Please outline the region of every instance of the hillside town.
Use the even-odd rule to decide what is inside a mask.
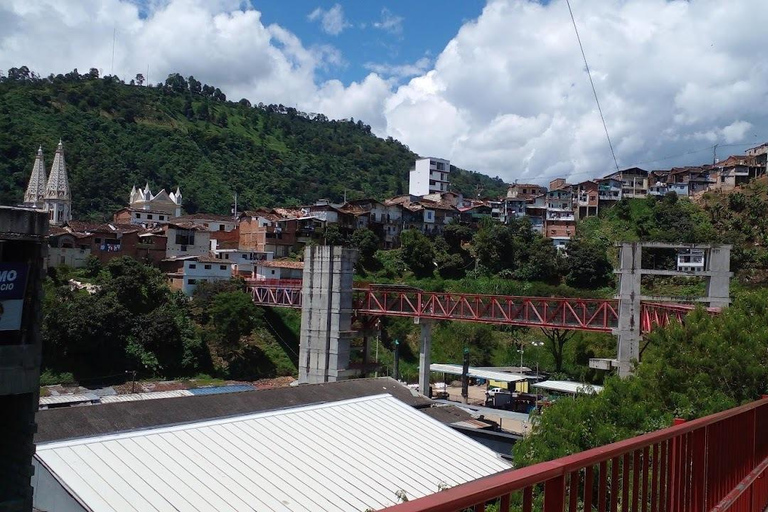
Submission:
[[[548,238],[559,249],[564,250],[575,233],[577,222],[615,204],[624,198],[633,199],[670,194],[695,199],[708,191],[728,191],[766,174],[768,143],[748,149],[745,155],[736,155],[712,164],[649,171],[634,166],[602,177],[572,184],[561,178],[550,181],[548,187],[517,182],[510,185],[505,198],[470,198],[451,190],[451,165],[449,160],[431,157],[417,159],[409,176],[409,193],[381,201],[370,198],[335,203],[321,198],[315,204],[292,208],[279,206],[234,212],[231,216],[206,213],[184,214],[182,190],[153,192],[148,183],[129,192],[127,206],[115,212],[111,222],[100,224],[75,220],[71,208],[71,196],[62,141],[56,150],[50,173],[47,177],[42,147],[37,152],[23,205],[48,210],[51,227],[47,265],[51,266],[84,267],[91,256],[104,263],[116,257],[128,256],[158,267],[165,273],[172,288],[190,295],[198,283],[225,280],[235,276],[269,279],[300,279],[303,264],[291,257],[301,252],[305,244],[324,243],[327,227],[334,225],[342,236],[349,236],[358,228],[368,228],[379,237],[381,249],[397,248],[402,230],[415,229],[427,235],[439,235],[447,224],[457,222],[474,227],[484,218],[505,224],[514,219],[527,218],[533,229]]]

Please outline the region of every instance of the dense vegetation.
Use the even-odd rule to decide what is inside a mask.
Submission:
[[[308,114],[283,105],[253,105],[247,100],[231,101],[217,88],[174,74],[155,86],[144,86],[140,75],[128,84],[113,76],[99,78],[97,69],[84,74],[74,72],[39,78],[25,67],[9,69],[6,76],[0,75],[0,199],[4,205],[21,202],[38,145],[42,145],[49,166],[58,139],[64,140],[73,197],[73,210],[76,218],[106,218],[125,204],[131,187],[149,182],[153,191],[181,186],[187,212],[228,213],[236,191],[240,207],[308,205],[323,197],[336,201],[366,197],[383,198],[408,191],[408,172],[417,156],[397,140],[374,137],[369,126],[358,120],[331,120],[322,114]],[[473,197],[478,194],[494,196],[507,192],[502,180],[455,168],[451,178],[455,189]]]
[[[46,281],[43,332],[43,368],[53,375],[71,374],[80,383],[125,379],[125,371],[136,371],[140,377],[181,377],[205,374],[234,379],[251,379],[295,374],[298,340],[282,324],[281,318],[254,305],[238,281],[202,284],[197,289],[193,300],[169,289],[161,272],[129,258],[117,258],[103,268],[92,259],[84,277],[96,285],[95,293],[71,289],[68,282],[72,272],[64,268],[53,269]]]
[[[649,345],[634,376],[627,379],[609,378],[602,394],[595,396],[580,396],[572,400],[562,400],[549,407],[537,418],[533,434],[514,447],[516,464],[523,465],[552,459],[668,426],[674,417],[691,419],[714,413],[758,398],[768,390],[768,302],[768,291],[763,290],[740,294],[732,306],[716,317],[699,310],[688,317],[684,326],[676,325],[651,333],[647,338]]]

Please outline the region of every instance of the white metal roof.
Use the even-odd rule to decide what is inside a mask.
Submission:
[[[505,382],[515,382],[528,379],[528,377],[524,375],[484,369],[469,367],[468,375],[471,377],[480,378]],[[430,364],[430,371],[457,375],[461,375],[463,370],[462,365],[446,364]]]
[[[102,396],[100,400],[101,403],[107,403],[128,402],[132,401],[156,399],[169,398],[174,398],[194,395],[189,390],[172,390],[170,391],[163,391],[153,392],[137,393]]]
[[[149,430],[38,445],[36,457],[75,498],[93,511],[153,510],[208,511],[233,510],[286,511],[341,511],[360,512],[368,508],[379,509],[398,503],[395,493],[403,489],[410,500],[437,492],[443,485],[453,486],[510,468],[492,451],[387,394],[377,396]]]
[[[532,384],[532,386],[547,390],[573,394],[580,393],[589,394],[602,392],[603,386],[593,385],[569,381],[559,381],[549,380],[547,381]]]

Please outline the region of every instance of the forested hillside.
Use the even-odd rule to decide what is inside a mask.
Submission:
[[[330,120],[321,113],[309,114],[281,105],[253,105],[247,100],[229,101],[219,89],[176,74],[156,86],[140,86],[141,76],[127,84],[116,77],[99,78],[96,69],[82,75],[76,71],[41,79],[24,67],[10,69],[5,77],[0,72],[0,200],[4,204],[20,203],[38,146],[42,144],[49,166],[59,137],[64,140],[76,218],[104,218],[125,204],[132,185],[151,184],[153,191],[181,186],[187,212],[228,213],[234,192],[238,193],[239,206],[248,207],[307,204],[324,197],[335,201],[366,197],[383,198],[408,191],[408,172],[416,155],[406,146],[392,138],[382,139],[372,134],[370,127],[360,120]],[[503,194],[506,189],[502,180],[455,168],[453,188],[470,196]]]

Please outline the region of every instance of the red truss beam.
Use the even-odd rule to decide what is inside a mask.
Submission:
[[[494,324],[541,327],[604,332],[610,332],[618,323],[616,301],[566,298],[525,297],[429,292],[414,290],[400,290],[373,287],[355,290],[354,307],[358,314],[376,316],[397,316],[441,320],[454,320]]]
[[[373,285],[354,289],[353,307],[357,318],[364,317],[396,316],[440,320],[450,320],[492,324],[602,332],[611,332],[618,324],[618,304],[616,300],[542,297],[525,297],[456,293],[434,292]],[[255,304],[264,306],[302,308],[302,280],[248,280],[247,284]],[[641,332],[646,333],[659,326],[663,327],[673,322],[682,323],[684,317],[695,307],[690,305],[645,303],[641,307]]]

